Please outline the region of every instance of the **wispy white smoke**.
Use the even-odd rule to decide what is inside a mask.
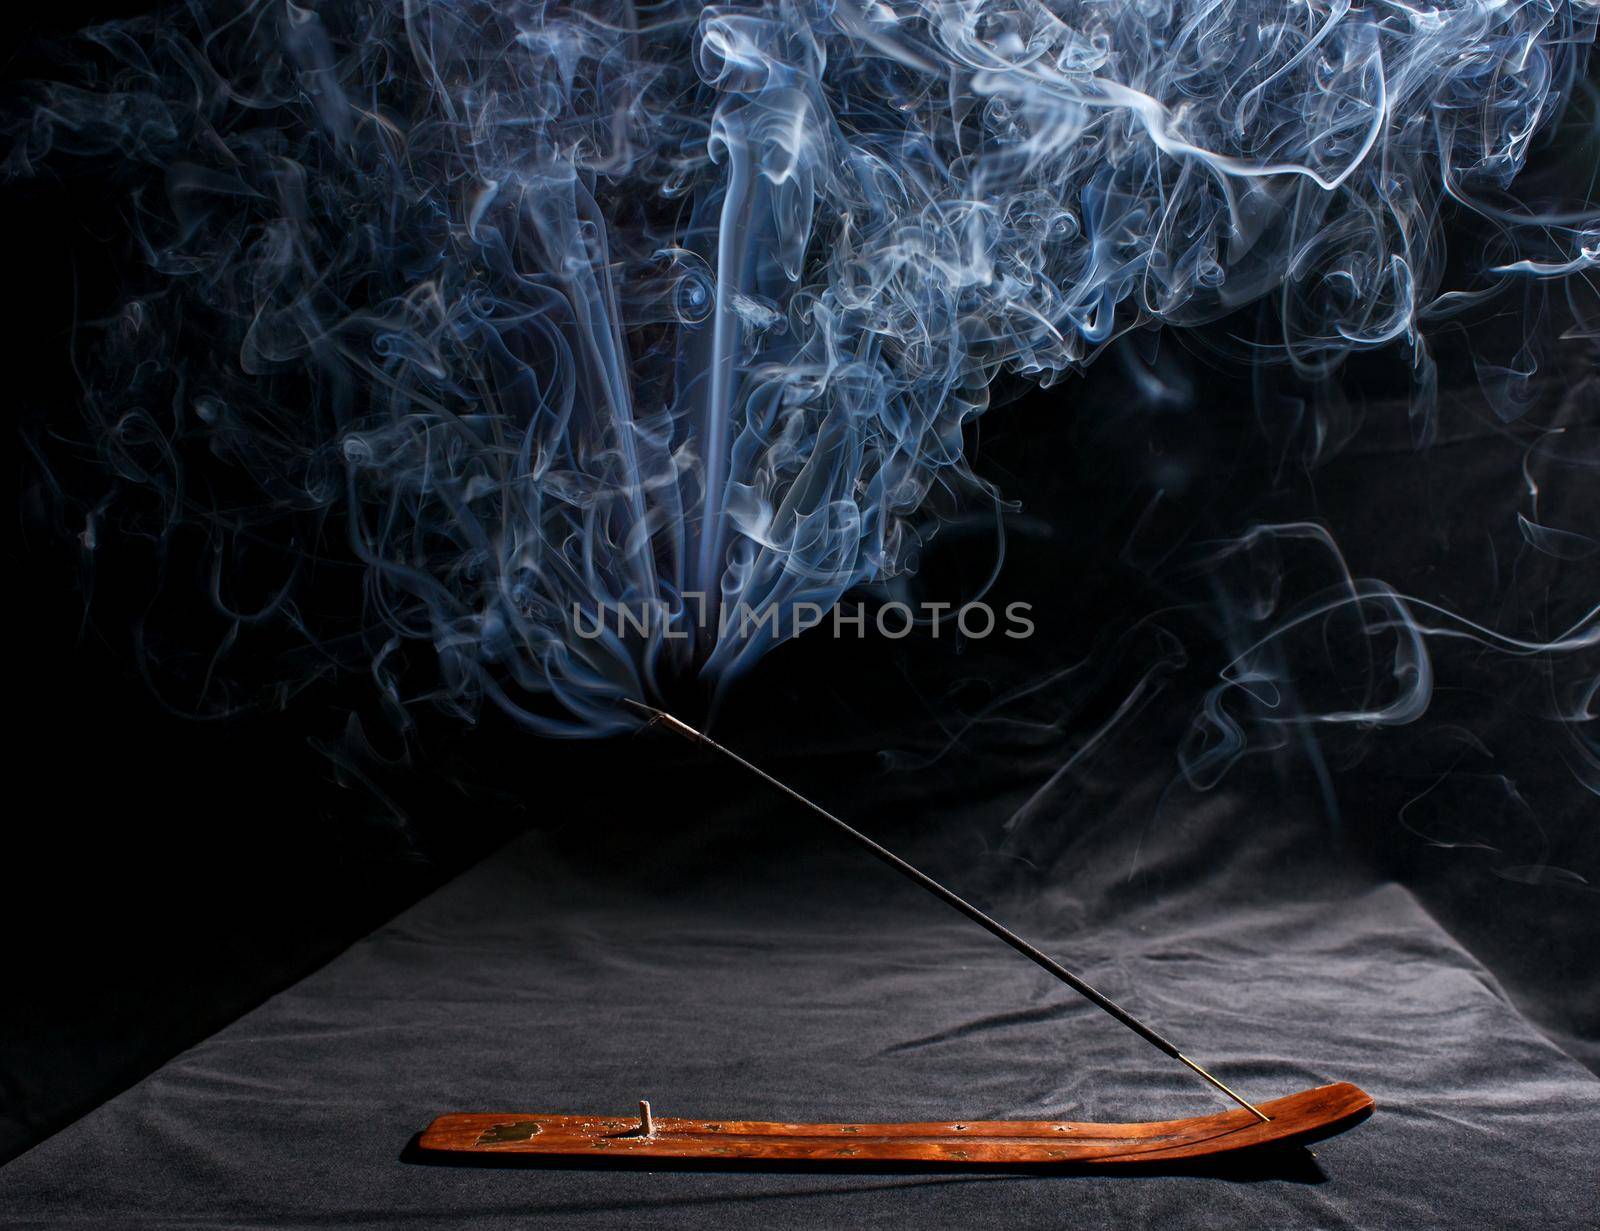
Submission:
[[[1506,191],[1582,76],[1600,10],[1590,0],[946,2],[554,5],[501,0],[390,0],[332,5],[195,3],[159,18],[97,28],[74,83],[49,85],[11,122],[13,174],[82,160],[135,194],[139,247],[155,278],[109,332],[88,391],[110,465],[123,480],[162,492],[173,518],[224,515],[194,505],[193,460],[248,475],[256,500],[224,516],[269,527],[287,512],[337,511],[365,568],[377,639],[435,646],[453,703],[489,698],[542,732],[597,733],[627,722],[614,703],[688,671],[721,684],[793,630],[793,612],[914,564],[916,516],[974,488],[961,436],[1003,370],[1048,381],[1087,362],[1117,335],[1152,322],[1192,327],[1270,297],[1290,362],[1315,375],[1358,348],[1405,347],[1414,375],[1416,436],[1426,441],[1434,413],[1426,326],[1465,302],[1527,279],[1583,278],[1600,260],[1600,221],[1516,209]],[[1445,287],[1441,216],[1450,201],[1496,218],[1505,248],[1468,261],[1465,285]],[[580,637],[574,614],[655,603],[662,617],[638,637]],[[777,623],[719,631],[716,612],[731,607],[777,612]]]

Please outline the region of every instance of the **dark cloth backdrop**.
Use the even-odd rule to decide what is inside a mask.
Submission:
[[[1067,470],[1017,519],[995,601],[1034,600],[1041,632],[1032,642],[804,641],[777,651],[715,718],[719,735],[991,906],[1242,1089],[1262,1099],[1331,1079],[1356,1081],[1379,1100],[1371,1121],[1301,1157],[1203,1175],[1119,1177],[493,1170],[422,1165],[407,1143],[435,1114],[450,1110],[625,1112],[645,1096],[665,1115],[806,1119],[1046,1117],[1153,1120],[1216,1110],[1209,1090],[964,921],[835,841],[729,768],[662,734],[567,747],[539,744],[488,720],[462,737],[466,767],[525,806],[526,836],[0,1171],[7,1226],[854,1226],[1211,1225],[1584,1227],[1594,1222],[1600,1094],[1594,1059],[1595,825],[1557,690],[1585,660],[1495,655],[1476,642],[1434,642],[1437,690],[1427,719],[1401,727],[1333,726],[1292,742],[1263,738],[1208,790],[1184,782],[1175,757],[1219,670],[1247,633],[1139,557],[1152,522],[1148,501],[1105,494],[1141,480],[1108,473],[1093,419],[1064,411],[1117,396],[1092,380],[1072,397],[1000,410],[985,454],[998,465],[1047,447]],[[1528,448],[1538,425],[1506,429],[1465,398],[1454,406],[1458,435],[1424,456],[1411,451],[1400,408],[1375,408],[1353,446],[1308,488],[1356,574],[1388,576],[1491,627],[1525,623],[1535,594],[1547,637],[1583,616],[1592,568],[1529,551],[1518,529],[1524,459],[1544,480],[1541,516],[1553,525],[1584,526],[1595,493]],[[1193,493],[1171,516],[1217,532],[1295,511],[1280,485],[1214,465],[1248,410],[1162,430],[1192,451]],[[1283,651],[1287,712],[1310,712],[1322,672],[1382,699],[1393,650],[1379,626],[1366,659],[1321,642]],[[1595,443],[1594,375],[1581,371],[1552,385],[1542,413],[1580,454]],[[1317,594],[1327,560],[1287,545],[1273,580]],[[291,887],[249,897],[253,909],[291,918],[306,907]],[[960,585],[963,573],[930,557],[926,584]],[[470,830],[473,804],[435,818]],[[1227,485],[1272,499],[1220,498]],[[225,911],[194,926],[228,928]]]
[[[1332,1079],[1357,1081],[1379,1102],[1372,1120],[1305,1153],[1201,1175],[1104,1177],[481,1169],[422,1165],[407,1143],[436,1113],[455,1109],[628,1113],[642,1096],[664,1115],[828,1120],[1028,1117],[1163,1119],[1219,1109],[1209,1089],[938,903],[857,856],[690,748],[665,750],[645,738],[654,796],[696,801],[694,811],[617,812],[631,793],[605,787],[571,823],[527,836],[0,1172],[0,1194],[10,1227],[966,1226],[1593,1226],[1600,1081],[1526,1020],[1491,973],[1405,888],[1339,857],[1300,787],[1249,776],[1150,823],[1162,783],[1125,781],[1103,801],[1102,824],[1066,839],[1030,890],[981,884],[983,813],[1015,793],[1002,762],[969,756],[960,770],[884,775],[844,748],[776,758],[775,766],[863,818],[907,811],[973,836],[961,850],[902,834],[915,850],[1249,1094],[1263,1099]]]
[[[1388,581],[1437,629],[1495,629],[1532,646],[1594,618],[1600,406],[1594,354],[1564,319],[1490,320],[1489,355],[1524,331],[1548,342],[1524,416],[1506,420],[1477,392],[1475,340],[1442,346],[1439,437],[1419,452],[1394,356],[1352,365],[1336,398],[1274,389],[1277,376],[1139,337],[1101,357],[1087,376],[994,409],[968,433],[979,468],[1007,497],[1005,559],[988,601],[1033,603],[1039,634],[1026,642],[807,638],[777,650],[730,694],[717,734],[993,908],[1242,1089],[1260,1099],[1343,1078],[1377,1097],[1376,1116],[1307,1156],[1204,1175],[1120,1177],[493,1170],[421,1165],[407,1143],[435,1114],[453,1109],[626,1112],[647,1096],[662,1114],[797,1119],[969,1117],[1168,1118],[1217,1109],[1207,1088],[993,941],[697,750],[653,736],[588,745],[543,745],[487,712],[471,727],[421,707],[406,757],[362,679],[328,681],[292,631],[227,627],[205,603],[211,556],[202,534],[120,535],[111,509],[91,553],[78,538],[109,485],[75,430],[71,321],[112,313],[137,275],[122,250],[127,207],[90,183],[44,180],[6,198],[26,308],[15,323],[24,516],[13,552],[18,788],[39,800],[10,820],[1,857],[9,986],[0,1014],[0,1151],[89,1113],[0,1169],[0,1223],[8,1227],[991,1226],[1593,1226],[1600,1117],[1596,951],[1600,849],[1592,711],[1596,653],[1550,656],[1483,639],[1431,638],[1434,690],[1426,716],[1402,725],[1277,721],[1384,704],[1400,691],[1390,607],[1306,625],[1256,658],[1274,685],[1222,699],[1249,735],[1248,752],[1206,790],[1182,779],[1178,755],[1228,660],[1349,576]],[[982,508],[926,531],[919,575],[896,594],[945,602],[979,593],[994,564],[994,515]],[[188,725],[172,713],[225,689],[292,702],[226,723]],[[301,611],[353,617],[360,577],[333,562],[302,600]],[[525,835],[369,935],[363,933],[514,828]],[[1245,554],[1217,554],[1261,525],[1315,526],[1339,548],[1275,531]],[[28,18],[64,30],[119,4],[67,4]],[[48,51],[6,60],[12,79],[49,68]],[[219,629],[233,651],[213,673]]]

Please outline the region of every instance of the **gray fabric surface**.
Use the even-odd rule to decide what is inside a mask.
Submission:
[[[1049,892],[991,894],[986,901],[1245,1092],[1264,1099],[1328,1080],[1354,1080],[1379,1101],[1374,1118],[1303,1156],[1203,1175],[1036,1176],[491,1169],[419,1165],[407,1141],[443,1110],[626,1112],[643,1096],[663,1115],[804,1119],[1030,1118],[1157,1119],[1219,1110],[1206,1087],[954,914],[851,853],[818,844],[709,865],[702,850],[529,835],[364,940],[341,957],[0,1171],[0,1204],[8,1227],[996,1226],[1576,1227],[1594,1224],[1600,1081],[1523,1020],[1488,973],[1399,886],[1322,868],[1290,826],[1234,842],[1230,812],[1215,800],[1157,839],[1129,829],[1068,848],[1082,872]]]

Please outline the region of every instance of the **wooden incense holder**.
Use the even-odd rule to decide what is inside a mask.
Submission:
[[[650,1160],[669,1167],[673,1162],[749,1160],[837,1165],[898,1163],[970,1168],[1031,1166],[1108,1167],[1193,1160],[1247,1149],[1308,1143],[1340,1132],[1364,1120],[1375,1107],[1372,1098],[1357,1087],[1341,1081],[1259,1104],[1266,1123],[1243,1109],[1180,1120],[1124,1124],[1057,1121],[965,1121],[809,1124],[654,1117],[645,1102],[637,1119],[523,1113],[457,1113],[439,1116],[416,1142],[429,1155],[528,1155],[623,1161]]]

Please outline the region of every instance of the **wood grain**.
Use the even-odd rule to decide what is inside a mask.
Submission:
[[[438,1117],[419,1138],[417,1148],[429,1154],[576,1156],[589,1160],[770,1160],[775,1162],[904,1163],[962,1166],[1076,1165],[1111,1166],[1193,1159],[1263,1146],[1305,1143],[1343,1131],[1369,1116],[1375,1104],[1370,1096],[1350,1083],[1319,1086],[1259,1105],[1271,1120],[1264,1124],[1242,1109],[1182,1120],[1123,1124],[1057,1121],[942,1121],[907,1123],[801,1123],[689,1119],[653,1116],[654,1133],[643,1135],[637,1116],[605,1117],[532,1113],[455,1113]]]

